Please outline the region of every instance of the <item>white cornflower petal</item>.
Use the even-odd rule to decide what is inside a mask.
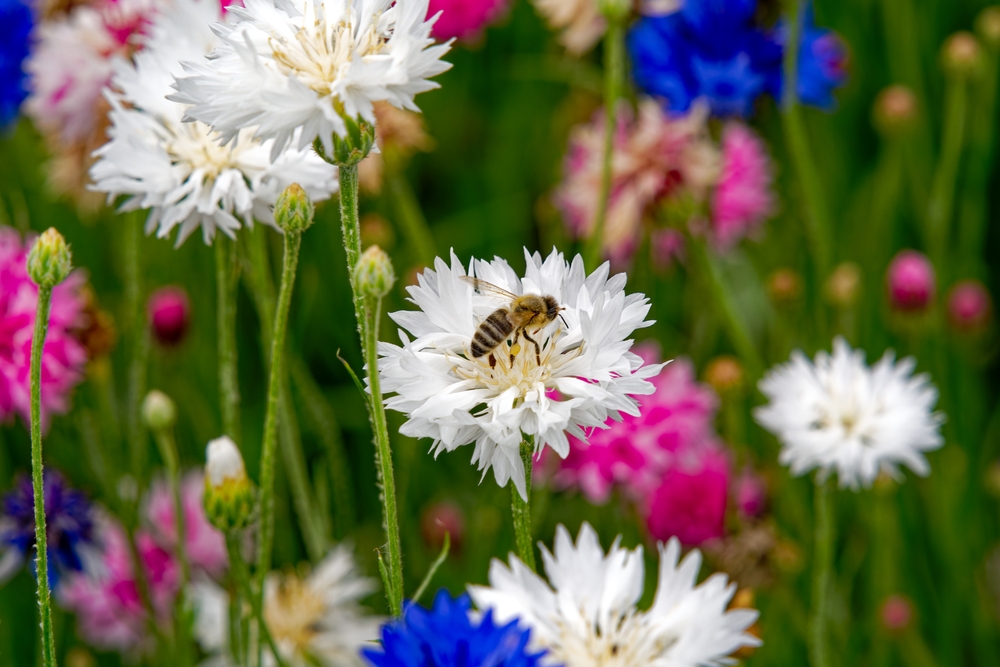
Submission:
[[[635,395],[653,394],[654,386],[647,379],[657,374],[663,365],[647,365],[631,350],[633,330],[651,325],[648,300],[641,294],[625,295],[625,274],[610,276],[607,263],[588,276],[579,255],[570,263],[555,249],[547,258],[526,252],[527,274],[520,279],[503,259],[471,261],[468,273],[453,253],[450,267],[442,259],[418,276],[418,285],[408,288],[410,299],[420,310],[391,313],[400,328],[401,346],[380,342],[380,374],[387,407],[409,416],[400,432],[408,436],[433,438],[433,454],[475,443],[472,460],[484,474],[490,467],[502,487],[512,478],[522,496],[526,495],[524,466],[518,451],[524,435],[533,436],[536,453],[548,445],[562,457],[569,452],[567,433],[586,440],[586,429],[605,426],[609,418],[620,419],[621,413],[639,414]],[[470,347],[477,329],[492,312],[511,303],[493,295],[477,292],[463,277],[470,274],[516,295],[534,294],[553,297],[564,310],[546,326],[526,329],[539,345],[537,357],[535,347],[522,336],[511,363],[514,332],[490,354],[474,359]]]
[[[332,135],[346,136],[345,118],[360,118],[375,124],[373,102],[384,101],[401,108],[417,111],[414,95],[439,87],[428,79],[447,70],[451,65],[441,60],[451,44],[435,45],[430,31],[437,17],[426,20],[429,0],[246,0],[244,8],[230,9],[239,18],[235,24],[217,27],[223,42],[207,61],[187,65],[188,76],[178,79],[176,99],[194,105],[188,113],[189,117],[206,123],[221,132],[227,142],[236,140],[244,127],[254,126],[258,137],[275,140],[274,150],[280,150],[291,142],[304,149],[318,137],[329,155],[333,152]]]
[[[112,106],[109,142],[95,153],[98,159],[91,171],[94,190],[108,193],[110,200],[119,195],[128,195],[122,210],[150,209],[146,232],[168,237],[176,227],[178,245],[200,227],[206,244],[210,242],[218,229],[232,238],[244,222],[251,226],[254,219],[273,224],[271,208],[284,188],[296,182],[315,200],[327,199],[336,188],[336,171],[310,150],[272,151],[272,143],[253,138],[253,128],[242,129],[231,143],[222,146],[220,136],[203,123],[183,123],[187,105],[166,99],[173,91],[174,77],[184,72],[180,62],[201,59],[219,42],[210,26],[222,18],[217,0],[178,0],[155,19],[146,47],[135,56],[134,62],[117,61],[111,90],[105,93]]]
[[[565,526],[558,526],[553,553],[542,547],[547,582],[511,554],[509,567],[494,559],[489,572],[490,587],[469,586],[470,595],[481,610],[491,609],[499,623],[517,619],[532,631],[533,649],[547,649],[546,664],[573,667],[711,667],[734,662],[727,657],[743,646],[757,646],[761,641],[745,632],[759,616],[754,609],[725,610],[737,587],[718,573],[696,587],[702,557],[696,549],[679,563],[680,545],[676,538],[661,546],[658,590],[652,606],[644,612],[636,607],[643,592],[645,575],[642,546],[629,550],[621,547],[618,539],[605,554],[591,525],[583,523],[575,546]]]
[[[770,402],[754,411],[756,421],[776,435],[783,445],[779,460],[796,476],[818,468],[824,476],[836,471],[841,486],[853,488],[870,486],[881,472],[899,478],[898,465],[903,464],[921,476],[929,473],[929,467],[922,453],[939,448],[944,443],[939,431],[944,416],[932,411],[939,395],[926,374],[914,375],[915,362],[911,357],[896,363],[892,352],[887,352],[874,367],[867,367],[863,351],[852,350],[844,339],[836,338],[832,355],[820,351],[813,363],[797,350],[789,362],[770,371],[760,383],[760,389]]]

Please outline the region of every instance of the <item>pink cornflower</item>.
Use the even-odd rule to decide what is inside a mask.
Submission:
[[[58,595],[60,604],[77,615],[79,635],[96,648],[117,651],[134,657],[152,648],[152,639],[148,634],[147,620],[135,578],[132,560],[124,531],[114,520],[106,517],[99,524],[98,538],[103,548],[98,563],[84,573],[72,575],[60,588]],[[179,579],[177,566],[170,554],[147,533],[139,532],[136,536],[136,544],[149,587],[151,600],[159,623],[169,622],[172,603],[177,591]]]
[[[147,312],[153,337],[159,344],[165,347],[172,347],[181,343],[184,339],[190,324],[191,312],[191,305],[187,293],[183,288],[175,286],[166,286],[155,291],[150,295],[147,305]]]
[[[992,303],[990,293],[982,283],[976,280],[964,280],[953,286],[948,295],[947,304],[948,321],[956,330],[964,332],[979,332],[988,326],[991,317]]]
[[[433,36],[441,42],[454,38],[465,41],[476,40],[486,26],[496,20],[509,4],[509,0],[430,0],[427,17],[432,17],[441,11],[440,15],[432,30]]]
[[[669,117],[656,101],[642,100],[636,117],[623,106],[616,130],[612,163],[612,184],[603,236],[605,255],[616,262],[626,262],[641,242],[643,221],[655,205],[669,199],[683,203],[686,198],[698,202],[703,201],[716,181],[719,173],[719,152],[706,133],[707,108],[696,108],[686,115],[676,118]],[[589,236],[595,224],[601,189],[605,117],[602,109],[591,123],[579,126],[572,132],[564,167],[564,178],[556,193],[556,202],[563,213],[570,232],[579,238]]]
[[[935,296],[936,288],[936,281],[934,268],[927,256],[915,250],[901,250],[893,259],[888,268],[886,277],[889,300],[894,309],[907,312],[918,312],[926,310]]]
[[[725,518],[730,477],[729,455],[719,444],[706,444],[687,452],[661,476],[659,486],[646,498],[645,511],[647,527],[651,536],[658,541],[665,541],[675,536],[685,545],[698,545],[709,540],[723,537],[725,533]]]
[[[765,143],[748,127],[738,122],[729,122],[723,131],[722,140],[722,167],[721,174],[712,199],[711,236],[716,248],[721,251],[729,250],[741,239],[754,233],[774,210],[776,201],[772,190],[773,171]]]
[[[202,499],[205,487],[203,473],[193,470],[184,476],[181,483],[181,494],[184,511],[184,528],[185,532],[184,551],[191,566],[201,570],[213,577],[218,577],[224,573],[228,564],[227,550],[224,535],[209,522],[204,510]],[[172,553],[176,544],[176,525],[173,499],[166,481],[161,479],[154,483],[147,498],[146,515],[153,536],[162,547]]]
[[[23,242],[19,233],[10,228],[0,227],[0,420],[7,420],[16,412],[26,423],[30,423],[30,388],[29,381],[31,345],[37,305],[37,289],[28,276],[25,263],[31,240]],[[85,316],[86,299],[82,291],[85,281],[84,273],[74,272],[69,278],[53,290],[49,326],[43,351],[41,383],[41,409],[43,428],[47,427],[52,415],[68,411],[71,390],[82,380],[88,353],[73,331],[86,325]]]

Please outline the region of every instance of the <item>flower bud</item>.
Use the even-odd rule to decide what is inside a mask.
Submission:
[[[376,245],[372,245],[363,252],[354,270],[354,279],[356,287],[366,297],[381,298],[388,294],[394,285],[396,278],[391,261],[387,254]]]
[[[947,301],[947,307],[948,321],[955,330],[966,333],[973,333],[982,331],[989,323],[991,317],[992,307],[990,294],[982,283],[976,280],[966,280],[958,283],[950,290]]]
[[[913,605],[906,597],[899,595],[890,595],[884,601],[880,610],[880,617],[883,628],[892,633],[900,633],[909,628],[913,618]]]
[[[171,429],[176,422],[177,412],[175,404],[169,396],[159,390],[153,390],[148,393],[143,402],[141,410],[143,419],[147,427],[154,432]]]
[[[427,547],[434,551],[440,551],[443,547],[445,533],[449,534],[453,551],[460,551],[465,533],[465,517],[461,508],[453,502],[445,501],[430,505],[423,511],[420,524],[422,537]]]
[[[824,291],[827,301],[833,306],[844,309],[852,307],[857,301],[861,286],[861,268],[853,262],[846,262],[837,266],[826,282]]]
[[[975,21],[975,28],[978,35],[984,44],[991,49],[996,49],[1000,48],[1000,6],[995,5],[982,10]]]
[[[182,342],[187,332],[190,320],[191,307],[187,294],[182,288],[170,286],[156,290],[149,298],[147,309],[153,337],[161,345],[165,347],[173,347]]]
[[[977,39],[971,32],[961,31],[950,36],[944,43],[941,53],[942,66],[947,74],[958,77],[974,76],[981,70],[983,63],[983,57],[982,50]]]
[[[873,121],[876,128],[883,134],[889,136],[899,136],[907,133],[915,127],[918,114],[918,100],[911,89],[902,85],[892,85],[881,91],[876,99],[873,110]]]
[[[745,379],[744,369],[737,358],[729,355],[723,355],[712,360],[707,367],[705,373],[705,380],[718,394],[723,395],[739,391],[743,387]]]
[[[922,253],[912,250],[903,250],[898,253],[890,264],[887,273],[887,284],[890,303],[894,309],[907,312],[919,312],[928,309],[936,290],[934,269],[927,257]]]
[[[349,117],[341,113],[346,129],[346,136],[342,137],[334,132],[331,138],[332,155],[327,152],[322,142],[317,138],[314,142],[314,149],[322,159],[330,164],[347,167],[359,164],[375,148],[376,134],[374,126],[363,119]]]
[[[69,275],[72,270],[72,259],[70,249],[62,235],[54,228],[50,227],[36,239],[27,257],[27,271],[32,281],[39,287],[52,288],[64,281]]]
[[[216,527],[224,532],[243,529],[249,524],[252,515],[254,503],[254,487],[246,474],[244,462],[238,448],[229,437],[224,436],[210,442],[207,447],[206,456],[204,504],[207,517]]]
[[[274,209],[274,217],[277,224],[281,229],[287,232],[303,232],[313,224],[314,216],[314,207],[308,195],[300,185],[293,183],[285,189],[277,199]]]
[[[802,281],[800,276],[794,270],[785,268],[776,270],[768,279],[767,286],[770,297],[777,305],[787,305],[796,301],[802,293]]]

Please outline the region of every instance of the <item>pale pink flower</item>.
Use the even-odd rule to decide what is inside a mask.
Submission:
[[[964,332],[975,332],[982,331],[990,322],[992,310],[992,300],[989,292],[981,282],[976,280],[964,280],[953,286],[948,295],[947,304],[948,321],[956,330]]]
[[[0,227],[0,420],[7,420],[16,412],[26,423],[30,423],[30,389],[29,380],[31,345],[37,305],[37,288],[27,275],[26,260],[32,239],[22,242],[20,234],[11,228]],[[82,291],[85,280],[84,274],[78,271],[53,290],[48,331],[43,351],[41,383],[41,411],[44,429],[53,415],[68,411],[71,390],[82,380],[87,356],[86,350],[73,332],[86,325],[86,300]]]
[[[427,17],[430,18],[441,12],[440,16],[432,29],[432,35],[441,42],[454,38],[467,41],[478,38],[486,26],[496,20],[509,7],[509,0],[430,0]]]
[[[730,477],[730,467],[728,453],[719,444],[706,444],[685,452],[661,477],[659,485],[648,497],[645,504],[646,523],[650,534],[656,541],[665,541],[675,536],[685,545],[699,545],[709,540],[723,537],[725,533],[725,518]]]
[[[618,117],[612,161],[612,184],[603,236],[605,255],[617,263],[627,261],[641,242],[643,222],[653,206],[667,199],[703,201],[719,175],[719,153],[706,132],[707,108],[696,108],[683,117],[669,117],[656,101],[642,100],[636,117],[623,105]],[[587,237],[594,228],[600,197],[602,177],[605,116],[603,110],[596,114],[592,122],[578,127],[572,132],[564,168],[564,179],[556,193],[556,201],[571,232],[578,237]]]
[[[607,29],[607,22],[599,10],[597,0],[533,0],[535,7],[552,29],[559,30],[558,42],[571,54],[578,56],[588,51],[598,43]]]
[[[767,504],[767,486],[765,480],[748,467],[735,481],[733,487],[733,493],[738,511],[742,517],[749,519],[755,518],[763,514]]]
[[[76,614],[79,635],[95,648],[117,651],[130,656],[136,656],[151,649],[154,645],[148,631],[146,615],[141,602],[126,536],[121,526],[106,516],[98,525],[98,539],[102,547],[98,563],[82,573],[71,575],[58,590],[58,600],[62,606]],[[151,601],[160,623],[168,623],[179,580],[178,568],[170,554],[147,533],[139,532],[136,536],[136,544],[149,587]]]
[[[200,471],[192,471],[184,476],[181,483],[181,494],[184,511],[185,530],[184,551],[191,566],[201,570],[213,577],[218,577],[224,573],[228,564],[227,550],[224,535],[210,523],[203,508],[204,476]],[[146,517],[157,543],[172,553],[176,547],[176,525],[173,498],[166,480],[160,479],[154,483],[147,498]]]
[[[729,122],[724,129],[722,137],[722,171],[713,196],[712,205],[711,236],[716,248],[721,251],[728,250],[744,237],[752,235],[775,209],[775,198],[772,190],[773,180],[773,170],[765,143],[747,126],[737,122]]]

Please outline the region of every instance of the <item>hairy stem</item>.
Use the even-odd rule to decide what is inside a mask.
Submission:
[[[519,448],[524,468],[525,484],[527,498],[522,498],[516,486],[511,482],[512,502],[512,511],[518,557],[535,572],[537,568],[532,537],[530,500],[531,494],[533,458],[534,451],[533,436],[525,436]]]
[[[238,280],[238,265],[236,259],[236,243],[220,234],[215,240],[216,281],[217,301],[218,370],[223,432],[237,443],[241,442],[239,411],[240,399],[236,343],[236,295]]]

